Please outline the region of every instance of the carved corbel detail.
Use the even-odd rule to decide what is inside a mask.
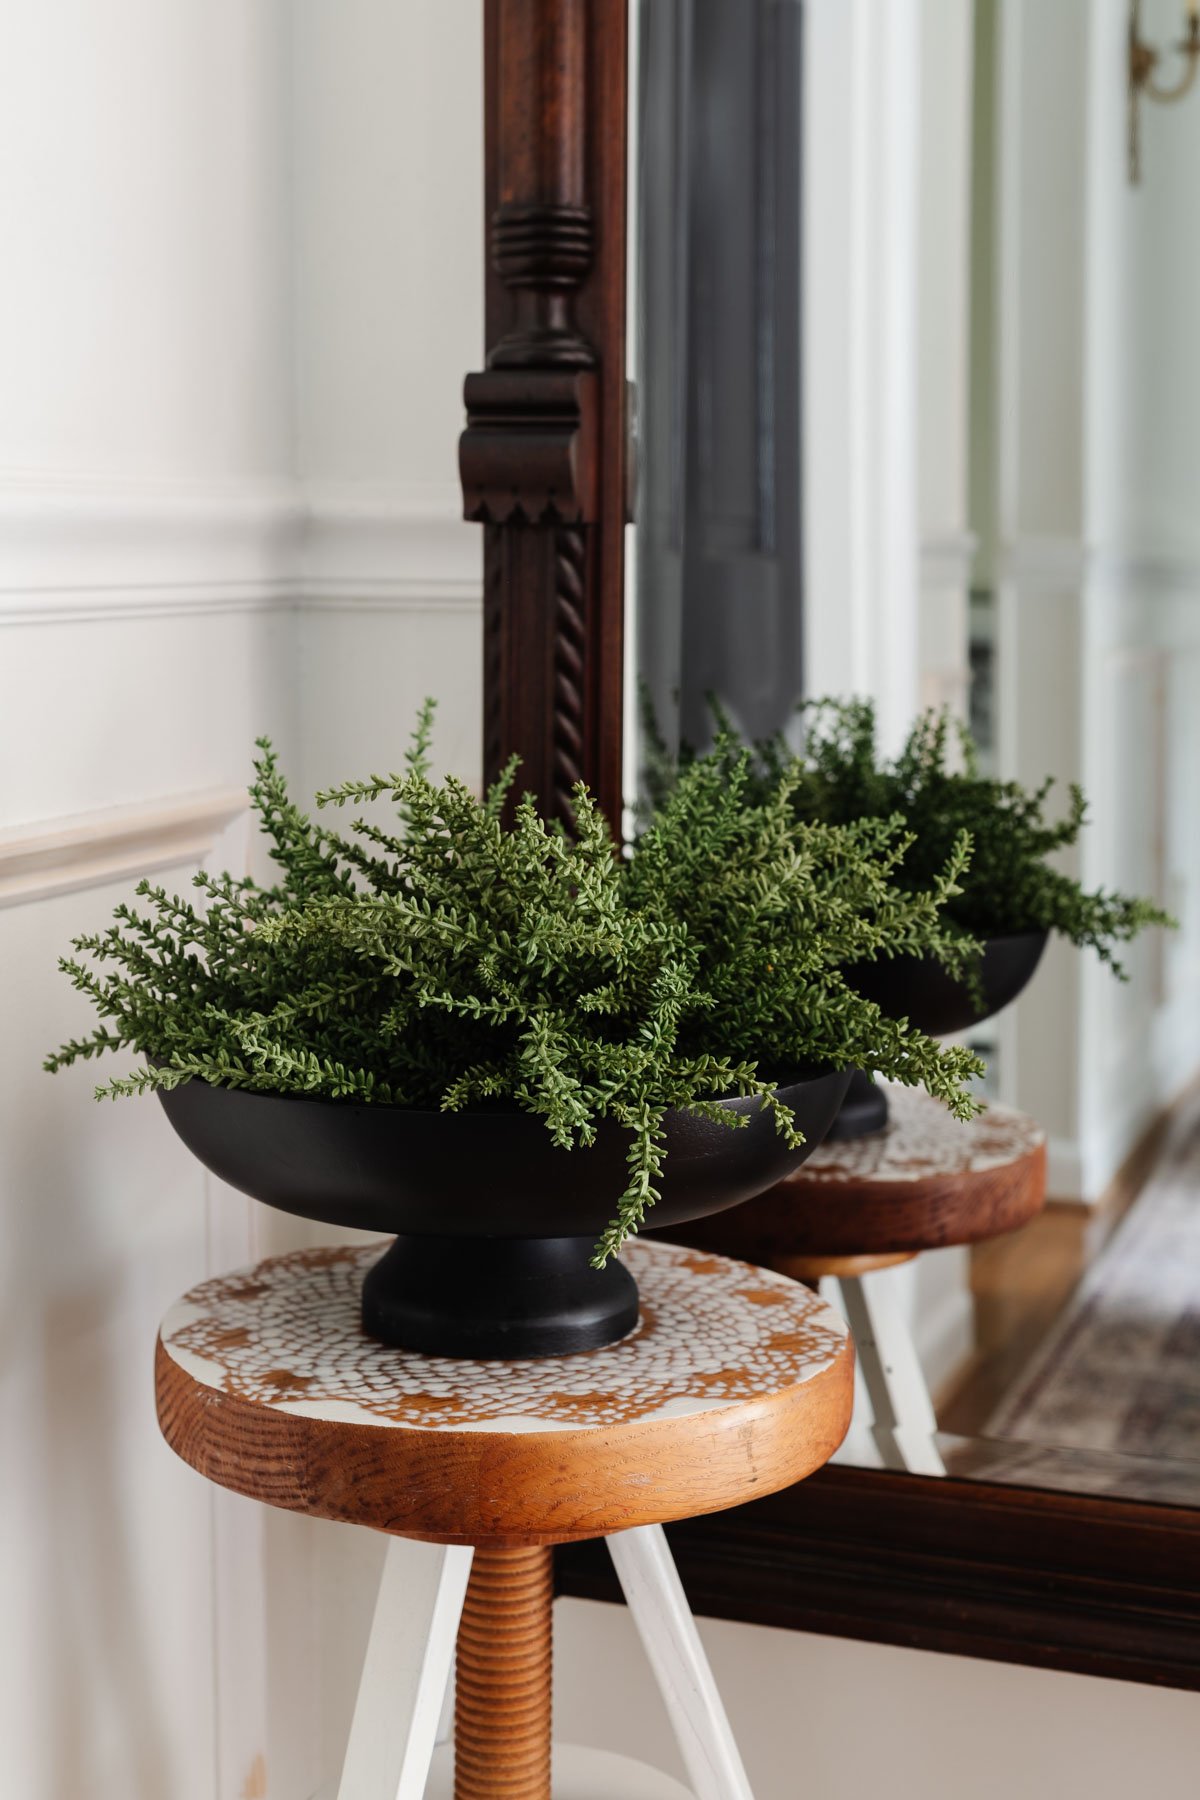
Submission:
[[[597,385],[594,371],[493,368],[467,377],[464,392],[468,425],[460,441],[460,469],[466,518],[486,524],[591,524],[597,518]]]

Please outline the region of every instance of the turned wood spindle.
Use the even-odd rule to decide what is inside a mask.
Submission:
[[[550,1800],[552,1619],[552,1551],[546,1547],[510,1549],[482,1548],[476,1551],[458,1638],[455,1732],[455,1800]]]

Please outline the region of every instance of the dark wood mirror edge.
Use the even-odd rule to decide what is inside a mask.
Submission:
[[[670,1527],[668,1533],[691,1605],[698,1614],[788,1629],[1191,1690],[1200,1689],[1200,1511],[1123,1500],[833,1465],[793,1489],[725,1513]],[[601,1544],[580,1544],[556,1551],[559,1593],[615,1602],[621,1599]]]
[[[492,781],[514,751],[523,759],[516,790],[532,789],[550,817],[570,821],[572,784],[585,779],[614,824],[621,818],[624,573],[628,440],[625,371],[626,272],[627,0],[485,0],[486,367],[465,379],[466,426],[459,444],[465,517],[484,525],[484,780]]]
[[[621,808],[624,527],[627,513],[626,294],[627,0],[485,0],[486,317],[487,367],[466,380],[468,416],[461,449],[465,515],[485,526],[484,776],[491,779],[514,749],[523,757],[522,783],[543,795],[553,816],[568,817],[570,783],[586,778],[615,824]],[[1200,1689],[1200,1512],[1114,1499],[833,1466],[788,1493],[671,1529],[673,1546],[695,1610],[716,1617],[1183,1688]],[[617,1600],[608,1560],[597,1543],[558,1552],[558,1587],[563,1594]]]

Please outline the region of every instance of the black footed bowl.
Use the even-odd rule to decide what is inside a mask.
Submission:
[[[398,1234],[394,1244],[368,1274],[363,1293],[363,1329],[386,1343],[438,1355],[481,1358],[553,1355],[599,1347],[626,1335],[638,1321],[638,1294],[632,1275],[616,1258],[597,1272],[589,1257],[625,1186],[628,1131],[604,1120],[591,1148],[557,1149],[540,1117],[499,1109],[447,1113],[227,1089],[195,1079],[159,1096],[176,1132],[204,1165],[228,1184],[283,1211],[341,1226]],[[756,1097],[723,1099],[721,1106],[748,1119],[744,1128],[731,1128],[681,1109],[668,1112],[662,1197],[651,1213],[655,1226],[684,1222],[739,1203],[775,1184],[819,1144],[837,1113],[850,1078],[848,1071],[817,1073],[779,1086],[807,1141],[801,1151],[790,1150]]]
[[[984,940],[980,975],[984,1004],[981,1011],[966,983],[951,976],[934,958],[908,955],[855,964],[845,972],[849,983],[890,1017],[907,1017],[916,1028],[936,1037],[964,1031],[1001,1011],[1020,994],[1035,972],[1047,942],[1047,931],[1000,935]],[[887,1125],[887,1098],[866,1073],[857,1070],[829,1137],[840,1140],[867,1135]]]
[[[875,1002],[888,1017],[907,1017],[915,1027],[935,1037],[963,1031],[999,1012],[1019,995],[1035,973],[1048,937],[1047,931],[1001,935],[984,940],[980,975],[984,1004],[980,1011],[966,983],[951,976],[933,957],[901,956],[858,964],[847,970],[847,980],[866,998]]]

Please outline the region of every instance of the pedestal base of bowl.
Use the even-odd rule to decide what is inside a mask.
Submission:
[[[363,1286],[362,1321],[365,1332],[390,1346],[451,1358],[512,1359],[562,1355],[596,1349],[628,1335],[639,1321],[638,1292],[632,1275],[613,1257],[601,1271],[590,1266],[594,1237],[529,1238],[400,1236],[368,1273]]]
[[[860,1138],[884,1130],[888,1122],[888,1104],[884,1091],[865,1071],[857,1070],[852,1074],[845,1098],[827,1134],[827,1140],[848,1140]]]

